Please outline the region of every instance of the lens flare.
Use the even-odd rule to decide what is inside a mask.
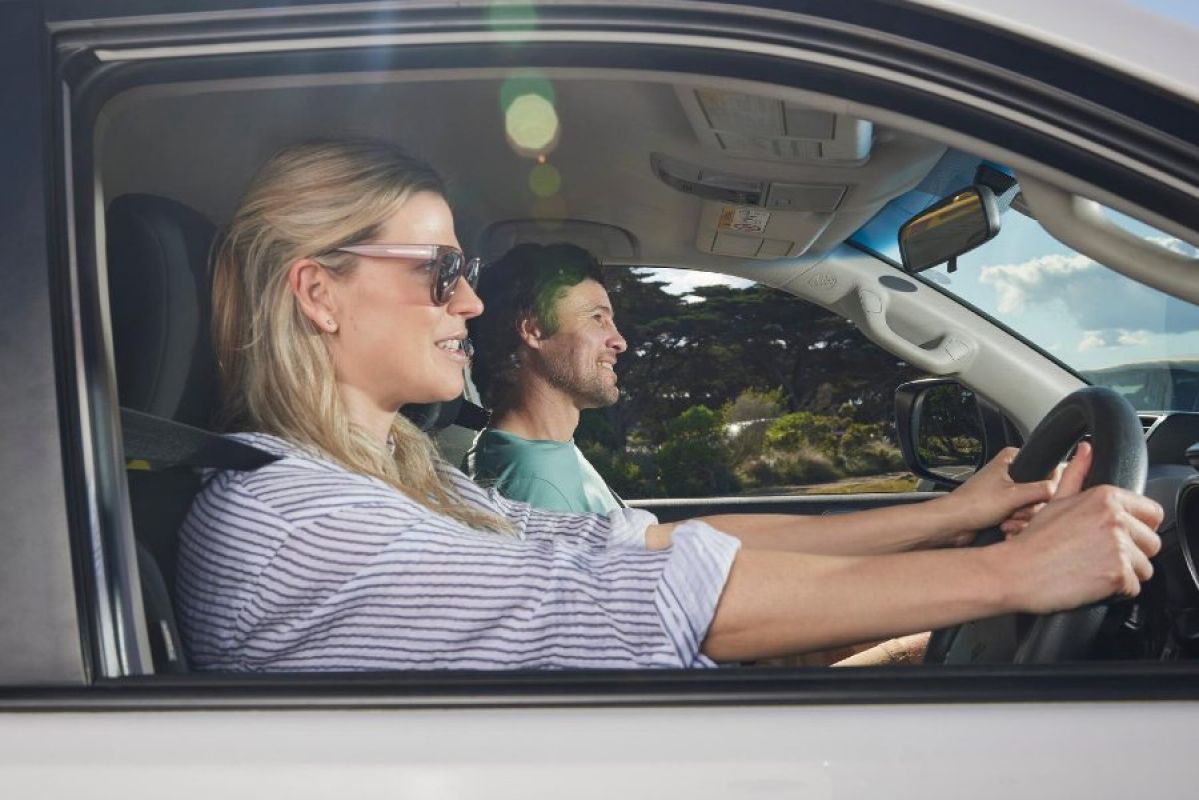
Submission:
[[[552,105],[556,104],[556,93],[551,82],[539,73],[531,71],[523,71],[504,80],[500,88],[500,110],[506,113],[511,105],[517,98],[531,94],[538,95]]]
[[[568,218],[568,209],[565,200],[559,195],[554,195],[549,197],[539,198],[533,204],[533,214],[538,226],[544,230],[558,230],[562,228],[564,219]]]
[[[538,163],[529,173],[528,185],[531,191],[539,197],[546,198],[557,194],[561,187],[562,180],[560,172],[552,165],[545,163]]]
[[[496,30],[506,30],[531,31],[537,29],[538,19],[538,14],[532,3],[518,2],[507,2],[503,0],[491,3],[487,13],[490,26]]]
[[[560,128],[558,116],[553,104],[539,94],[525,94],[515,98],[508,107],[505,114],[505,128],[509,141],[519,154],[531,157],[553,148],[556,143]]]

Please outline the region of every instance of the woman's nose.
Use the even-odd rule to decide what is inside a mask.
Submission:
[[[472,285],[464,279],[459,281],[448,304],[448,311],[452,314],[461,316],[468,319],[481,315],[485,305]]]

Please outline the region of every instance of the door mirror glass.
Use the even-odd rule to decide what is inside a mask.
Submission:
[[[914,415],[916,453],[919,464],[928,473],[955,483],[963,482],[982,465],[984,450],[984,435],[981,415],[973,392],[955,383],[946,383],[929,386],[917,399]]]

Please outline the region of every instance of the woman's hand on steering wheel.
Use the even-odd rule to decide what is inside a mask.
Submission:
[[[996,547],[994,552],[1011,566],[1009,581],[1019,606],[1027,613],[1046,614],[1101,601],[1113,596],[1132,597],[1139,593],[1141,584],[1154,574],[1150,559],[1160,551],[1161,541],[1156,531],[1164,512],[1158,503],[1135,492],[1110,486],[1096,486],[1080,493],[1075,486],[1065,486],[1071,492],[1055,498],[1032,520],[1023,534]],[[1074,481],[1074,475],[1066,475],[1061,482]]]
[[[1016,534],[1025,527],[1039,509],[1055,495],[1061,473],[1057,472],[1044,480],[1021,483],[1014,481],[1009,474],[1009,468],[1019,451],[1016,447],[1006,447],[961,486],[939,500],[948,515],[948,535],[939,538],[934,544],[955,546],[971,544],[977,531],[999,526],[1005,534]]]
[[[1066,464],[1058,466],[1048,480],[1054,488],[1051,500],[1059,500],[1076,495],[1081,492],[1093,460],[1093,449],[1089,442],[1084,441],[1079,443],[1073,456]],[[1042,502],[1020,508],[1014,512],[998,526],[1006,539],[1022,532],[1046,503]]]

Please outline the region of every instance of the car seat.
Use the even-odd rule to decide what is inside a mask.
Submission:
[[[206,332],[209,313],[207,262],[216,227],[199,213],[175,201],[150,195],[134,194],[119,197],[110,204],[106,220],[109,294],[119,400],[123,408],[203,428],[208,426],[216,406],[216,382],[213,357]],[[131,460],[127,474],[147,628],[156,672],[186,672],[187,664],[176,625],[172,601],[173,594],[177,532],[201,483],[195,470]]]

